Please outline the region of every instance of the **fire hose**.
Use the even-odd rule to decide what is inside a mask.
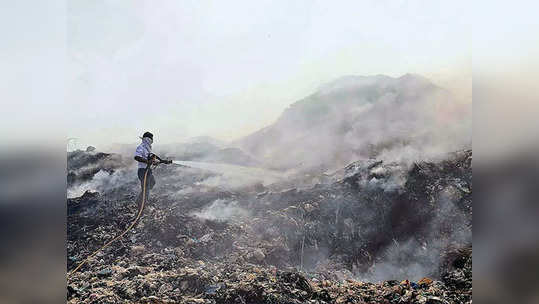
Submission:
[[[142,194],[142,200],[136,217],[130,225],[121,233],[112,239],[107,242],[102,246],[91,254],[81,262],[80,262],[76,268],[69,272],[67,276],[69,277],[78,270],[84,265],[93,257],[102,250],[104,249],[114,242],[122,237],[128,232],[135,226],[142,215],[146,199],[146,188],[147,176],[153,162],[156,158],[160,161],[154,166],[156,166],[160,163],[170,164],[173,162],[169,160],[163,160],[152,153],[148,158],[148,164],[145,170],[143,181]]]

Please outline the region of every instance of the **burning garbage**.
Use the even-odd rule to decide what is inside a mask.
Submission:
[[[172,166],[157,168],[154,173],[163,181],[154,188],[146,210],[137,227],[120,240],[96,255],[76,273],[67,279],[68,303],[399,303],[471,303],[472,277],[471,218],[472,214],[471,151],[459,151],[438,162],[422,162],[407,166],[377,161],[357,162],[324,177],[310,187],[290,188],[288,183],[276,182],[251,188],[203,182],[220,174],[207,169]],[[67,271],[71,270],[82,260],[129,225],[136,214],[137,180],[117,180],[108,175],[102,178],[102,184],[113,183],[114,187],[99,187],[67,200]],[[77,151],[68,155],[68,178],[72,178],[71,187],[90,181],[95,174],[79,172],[119,171],[130,168],[130,164],[119,156]],[[115,165],[103,160],[115,158]]]

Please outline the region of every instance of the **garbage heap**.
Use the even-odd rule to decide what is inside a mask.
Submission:
[[[93,257],[82,269],[67,278],[68,303],[471,303],[472,276],[471,218],[472,214],[471,151],[458,151],[439,161],[400,165],[372,160],[360,161],[330,174],[291,177],[286,183],[267,185],[256,184],[234,189],[204,182],[216,177],[213,173],[191,168],[172,166],[160,168],[154,171],[158,183],[138,225],[124,237]],[[91,181],[91,174],[97,174],[99,164],[106,164],[111,183],[118,183],[67,200],[67,271],[71,270],[95,250],[126,228],[137,213],[135,201],[139,187],[137,178],[116,180],[116,172],[133,169],[119,160],[115,167],[102,158],[96,160],[88,156],[88,162],[75,168],[80,172],[90,172],[83,167],[91,167],[94,173],[84,173],[84,180],[76,180],[76,175],[71,174],[73,185]],[[291,184],[302,184],[301,188],[289,188]]]

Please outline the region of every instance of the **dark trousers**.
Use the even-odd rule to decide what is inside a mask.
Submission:
[[[151,169],[148,169],[146,180],[145,201],[145,206],[147,203],[150,191],[154,186],[155,184],[155,180]],[[146,169],[144,168],[139,168],[137,173],[141,184],[141,191],[137,199],[137,204],[139,207],[142,202],[143,189],[144,185],[144,177]]]

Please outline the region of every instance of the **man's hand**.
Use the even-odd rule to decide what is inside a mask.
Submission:
[[[164,160],[163,162],[166,164],[172,164],[173,161],[171,160]]]

